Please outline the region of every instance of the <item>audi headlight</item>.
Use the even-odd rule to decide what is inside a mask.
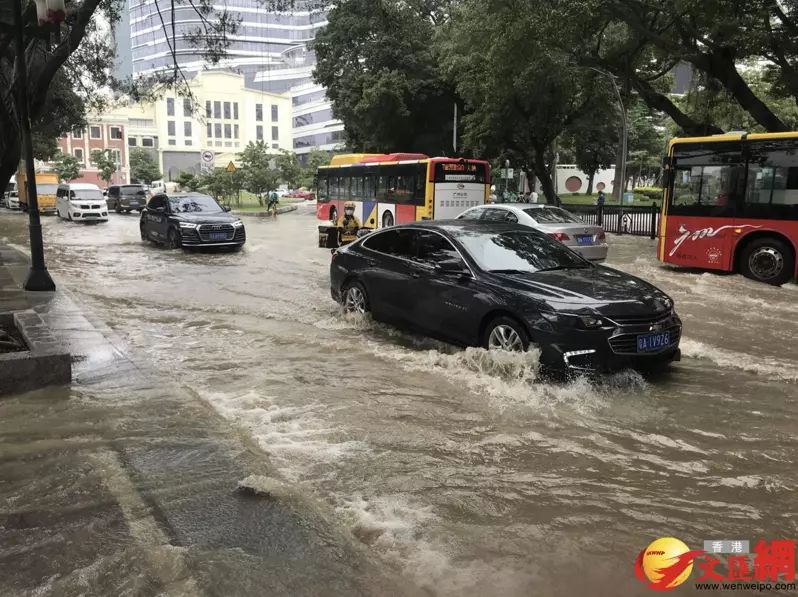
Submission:
[[[579,316],[579,320],[582,326],[587,329],[593,329],[600,328],[603,324],[602,318],[594,316],[588,315],[582,315],[584,316]]]
[[[180,228],[192,229],[196,229],[197,228],[197,224],[181,221],[179,224]]]
[[[238,228],[239,228],[245,225],[244,224],[241,220],[238,220],[232,223],[233,227]]]

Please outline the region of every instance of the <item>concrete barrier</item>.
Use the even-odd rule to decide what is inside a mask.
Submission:
[[[233,211],[232,214],[239,216],[262,217],[272,217],[272,211],[254,212],[243,212]],[[285,205],[277,208],[277,215],[291,212],[296,210],[299,208],[295,205]]]
[[[33,309],[9,313],[0,313],[0,323],[3,327],[16,329],[25,343],[27,350],[0,354],[0,395],[24,392],[52,385],[70,384],[72,375],[70,354],[66,353],[39,315]]]

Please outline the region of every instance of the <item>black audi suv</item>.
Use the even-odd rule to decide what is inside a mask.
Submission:
[[[331,268],[331,294],[347,311],[370,312],[375,319],[401,325],[456,344],[519,351],[534,343],[541,351],[540,364],[555,370],[611,371],[627,367],[648,368],[678,360],[682,324],[668,295],[643,280],[611,268],[593,264],[555,240],[535,230],[515,224],[500,223],[490,224],[458,220],[422,222],[379,230],[333,253]]]
[[[246,234],[244,224],[239,218],[228,213],[229,209],[218,204],[212,197],[199,193],[179,193],[177,194],[157,194],[150,199],[141,216],[140,225],[141,239],[158,242],[174,249],[179,248],[225,247],[236,250],[242,247],[246,241]]]

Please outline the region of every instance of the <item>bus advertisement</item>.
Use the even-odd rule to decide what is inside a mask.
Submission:
[[[319,167],[316,178],[317,216],[320,220],[336,222],[344,212],[344,204],[351,201],[356,207],[355,214],[365,228],[378,228],[427,219],[439,219],[454,218],[467,208],[486,203],[490,194],[490,165],[485,161],[455,158],[431,158],[422,154],[352,154],[335,156],[330,165]]]
[[[798,132],[752,134],[737,133],[696,138],[678,138],[671,141],[665,161],[665,190],[660,221],[658,255],[659,261],[686,267],[738,272],[754,280],[776,285],[783,284],[796,276],[796,252],[798,248]]]

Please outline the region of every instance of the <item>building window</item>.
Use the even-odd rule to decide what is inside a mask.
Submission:
[[[273,126],[272,129],[272,140],[279,140],[279,130],[277,126]]]
[[[74,130],[72,133],[72,138],[75,139],[82,139],[83,137],[83,130]]]
[[[100,126],[90,126],[90,138],[95,139],[102,139],[101,128]]]
[[[192,137],[192,125],[191,121],[185,121],[184,124],[184,136],[188,138]]]
[[[273,143],[272,146],[273,149],[279,149],[279,144],[277,143]]]
[[[226,119],[230,119],[231,117],[231,106],[230,102],[224,102],[224,118]]]
[[[234,119],[238,119],[239,117],[239,113],[238,102],[234,102],[233,105],[233,117]]]
[[[239,137],[239,125],[237,124],[234,125],[234,130],[233,137],[236,139],[240,138]]]
[[[207,123],[206,128],[207,126],[207,130],[206,131],[207,137],[211,138],[213,137],[213,133],[212,128],[213,128],[211,123]]]
[[[149,137],[143,137],[141,143],[142,147],[154,147],[154,139]]]
[[[232,147],[232,142],[228,141],[227,141],[224,143],[225,147]]]
[[[271,116],[272,122],[278,122],[279,120],[279,115],[278,106],[276,105],[272,105],[271,108]]]
[[[256,121],[263,121],[263,105],[261,104],[256,104]]]
[[[263,126],[259,125],[257,126],[256,127],[256,139],[259,141],[263,141]]]
[[[135,137],[128,137],[128,146],[131,147],[136,147],[137,145],[137,138]]]
[[[74,151],[74,156],[79,162],[83,163],[84,161],[84,154],[83,149],[79,148],[75,148]]]
[[[170,116],[174,116],[175,114],[175,102],[174,98],[167,98],[166,103],[167,101],[167,115]]]
[[[175,136],[176,134],[176,125],[175,121],[168,121],[167,125],[168,133],[169,136]]]
[[[121,165],[121,154],[120,150],[116,149],[110,149],[110,154],[113,161],[117,166]]]
[[[193,141],[190,139],[186,139],[184,142],[185,145],[187,146],[191,146],[193,145]]]
[[[230,124],[225,124],[224,127],[224,138],[228,139],[232,137],[232,128]]]
[[[168,145],[172,146],[176,145],[176,140],[174,139],[169,139],[168,141]]]
[[[217,138],[221,138],[222,136],[222,125],[219,123],[215,123],[214,126],[214,137]]]
[[[192,103],[190,98],[184,98],[183,101],[183,111],[185,116],[189,116],[192,114],[193,110]]]
[[[110,128],[110,139],[117,140],[121,140],[122,138],[122,130],[120,127],[112,126]]]
[[[219,101],[214,101],[214,118],[218,118],[217,119],[221,118],[221,102]]]
[[[206,118],[211,118],[212,112],[211,106],[211,102],[208,100],[205,105],[206,114]]]

